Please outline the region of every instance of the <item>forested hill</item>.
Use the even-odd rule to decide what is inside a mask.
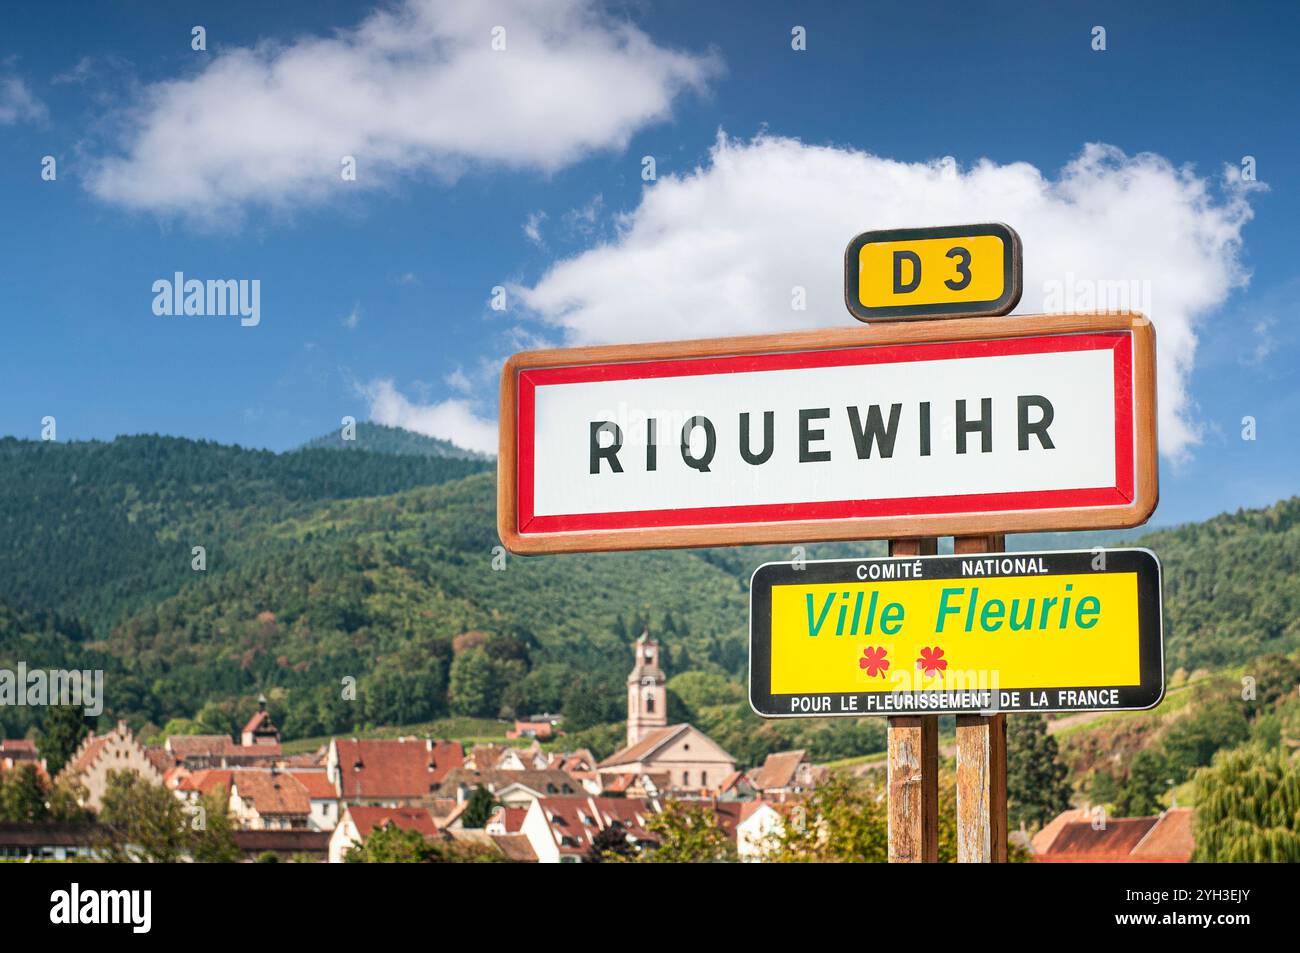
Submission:
[[[381,495],[462,477],[491,467],[486,461],[370,453],[340,454],[317,449],[280,454],[201,441],[148,435],[67,444],[0,438],[0,599],[17,606],[78,615],[100,632],[145,601],[162,598],[193,580],[191,548],[205,546],[208,563],[219,563],[226,546],[254,530],[334,500]]]
[[[630,640],[648,623],[665,644],[669,674],[699,671],[712,688],[692,693],[692,705],[736,704],[738,740],[767,730],[734,697],[746,670],[747,578],[758,563],[793,555],[784,547],[497,559],[492,462],[406,454],[316,449],[277,454],[160,436],[71,445],[0,442],[0,664],[70,665],[94,652],[108,671],[108,714],[162,727],[170,718],[198,718],[206,730],[236,725],[259,691],[271,697],[285,731],[296,737],[346,731],[365,724],[409,724],[450,713],[481,716],[559,709],[574,728],[620,719]],[[1142,536],[1164,561],[1168,669],[1214,667],[1300,646],[1300,500]],[[808,559],[881,552],[880,544],[806,547]],[[359,705],[341,703],[339,685],[356,678]],[[193,545],[206,546],[206,569],[192,569]]]
[[[303,445],[302,449],[361,450],[384,454],[483,460],[486,456],[462,448],[446,440],[415,433],[404,429],[370,422],[358,422],[351,439],[344,439],[342,429],[318,437]]]

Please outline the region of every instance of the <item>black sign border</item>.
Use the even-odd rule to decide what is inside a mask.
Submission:
[[[1149,549],[1137,548],[989,553],[934,556],[887,557],[764,563],[755,570],[750,579],[750,614],[749,705],[762,718],[857,717],[954,714],[1092,712],[1147,710],[1159,704],[1165,695],[1163,636],[1162,572],[1158,557]],[[789,711],[792,694],[771,694],[771,590],[774,585],[801,583],[827,584],[858,583],[856,568],[864,564],[897,565],[919,561],[936,564],[940,572],[926,571],[925,579],[1000,578],[996,575],[977,577],[960,575],[961,560],[992,558],[1041,558],[1047,561],[1048,575],[1080,573],[1137,573],[1138,583],[1140,685],[1136,686],[1062,686],[1042,690],[1052,692],[1116,687],[1121,701],[1118,706],[959,708],[955,707],[901,708],[896,711],[867,711],[862,708],[869,696],[884,697],[887,692],[837,693],[806,693],[831,699],[830,711],[802,713]],[[1105,570],[1094,570],[1091,564],[1100,553],[1105,553]],[[856,697],[859,710],[840,711],[844,703]],[[929,693],[900,692],[900,696]],[[1025,696],[1031,689],[1015,689]]]
[[[973,225],[878,230],[861,233],[851,240],[845,251],[845,303],[850,313],[857,319],[864,322],[934,318],[983,317],[1007,315],[1019,304],[1023,290],[1023,255],[1021,239],[1014,229],[1003,223],[986,223]],[[995,300],[943,304],[905,305],[869,308],[862,305],[859,298],[859,252],[864,245],[879,242],[984,236],[988,234],[1001,238],[1004,244],[1003,294]]]

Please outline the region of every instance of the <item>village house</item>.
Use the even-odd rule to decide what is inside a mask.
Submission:
[[[482,786],[500,803],[515,806],[523,806],[540,797],[581,795],[586,792],[581,782],[562,771],[553,769],[537,770],[474,770],[467,768],[458,768],[451,771],[435,789],[439,796],[453,798],[458,802],[468,801],[477,787]]]
[[[429,805],[440,785],[450,772],[462,766],[465,760],[463,746],[458,742],[405,738],[390,740],[361,740],[353,739],[331,739],[326,756],[326,772],[344,804],[395,807]]]
[[[229,811],[233,820],[243,828],[253,830],[287,830],[308,829],[311,813],[311,800],[306,788],[291,775],[278,771],[239,770],[232,773],[229,801]]]
[[[826,768],[813,765],[805,750],[770,753],[762,766],[747,773],[748,782],[761,796],[769,800],[784,801],[793,796],[801,795],[812,790],[817,784],[825,779],[828,773]]]
[[[727,802],[752,801],[757,795],[757,790],[751,782],[746,772],[737,770],[727,776],[714,792],[714,797],[720,801]]]
[[[631,846],[647,847],[657,842],[646,826],[648,818],[660,809],[657,802],[640,799],[587,796],[538,798],[529,805],[520,828],[540,863],[582,863],[591,851],[596,837],[603,831],[616,826]]]
[[[543,740],[548,740],[558,733],[558,727],[561,716],[549,714],[532,715],[525,719],[516,719],[513,728],[507,731],[506,737],[511,740],[523,737],[528,737]]]
[[[259,765],[268,767],[283,761],[280,733],[268,713],[266,696],[259,696],[258,709],[243,728],[239,743],[226,735],[182,735],[170,736],[164,741],[163,749],[172,761],[191,770],[210,768],[227,768]]]
[[[1189,863],[1195,846],[1193,822],[1194,810],[1190,808],[1172,808],[1159,815],[1133,818],[1113,818],[1095,814],[1086,807],[1065,811],[1042,828],[1031,840],[1033,860],[1040,863]]]
[[[760,862],[771,849],[773,840],[784,831],[784,819],[781,806],[762,800],[739,802],[740,815],[735,831],[738,858],[742,862]]]
[[[440,830],[429,810],[417,807],[386,807],[354,805],[345,809],[343,816],[331,835],[329,844],[328,859],[329,863],[341,863],[345,861],[347,852],[355,846],[363,844],[374,830],[390,826],[403,830],[415,831],[430,839],[440,835]]]
[[[0,739],[0,780],[8,772],[22,766],[31,766],[39,777],[47,781],[49,780],[46,760],[39,757],[35,742],[27,740],[10,740]]]
[[[119,721],[115,729],[101,735],[91,732],[82,742],[59,774],[58,780],[68,780],[81,785],[86,793],[82,805],[97,813],[102,806],[102,798],[107,790],[110,772],[130,771],[155,784],[163,784],[163,772],[169,767],[166,756],[160,749],[148,750],[137,740],[125,721]]]

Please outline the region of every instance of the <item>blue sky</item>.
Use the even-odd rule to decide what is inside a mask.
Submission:
[[[0,353],[0,433],[37,438],[42,416],[55,415],[61,441],[153,431],[283,450],[336,427],[344,414],[385,419],[472,441],[495,419],[495,370],[503,356],[529,343],[640,339],[693,323],[673,294],[695,294],[702,332],[779,329],[781,318],[687,276],[662,298],[613,301],[607,285],[629,268],[667,263],[730,229],[761,243],[766,271],[783,268],[782,236],[727,210],[762,205],[767,193],[808,191],[809,215],[781,211],[795,245],[825,211],[811,178],[899,171],[901,196],[843,190],[854,229],[925,223],[969,201],[973,219],[1003,218],[1023,231],[1029,275],[1056,275],[1078,250],[1081,274],[1156,280],[1150,307],[1162,343],[1184,355],[1167,376],[1183,390],[1167,426],[1159,525],[1200,518],[1296,493],[1297,340],[1291,310],[1300,279],[1294,248],[1300,66],[1292,46],[1300,15],[1292,3],[1236,15],[1214,4],[860,4],[835,5],[647,3],[604,7],[576,2],[539,24],[519,4],[475,4],[474,18],[429,7],[446,44],[426,54],[415,31],[362,25],[372,8],[354,3],[9,3],[0,44],[0,277],[7,345]],[[334,86],[348,63],[413,69],[456,102],[485,60],[456,52],[497,22],[507,25],[507,50],[521,72],[492,76],[502,87],[440,129],[419,87],[405,106],[376,101],[357,112],[319,103],[284,102],[291,77],[337,102],[366,81]],[[262,322],[154,316],[152,283],[179,270],[190,277],[260,279]],[[1088,142],[1120,150],[1078,176],[1068,201],[1033,177],[1057,183]],[[843,325],[853,320],[832,294],[817,295],[791,326]],[[337,168],[336,141],[357,143],[358,183],[327,182],[312,163]],[[997,188],[970,172],[981,159],[1011,170],[1016,197],[1000,215]],[[1266,189],[1225,186],[1222,175],[1249,154]],[[953,156],[961,179],[954,194],[932,163]],[[510,289],[505,313],[487,305],[494,285]],[[1240,440],[1242,416],[1258,418],[1258,440]],[[41,181],[41,158],[56,156],[58,180]],[[206,28],[207,52],[190,49],[193,25]],[[642,156],[655,157],[658,181],[642,182]],[[792,26],[807,28],[807,50],[791,50]],[[172,186],[190,166],[199,170],[190,192]],[[1106,27],[1106,51],[1091,49],[1092,26]],[[343,31],[343,49],[308,45]],[[693,215],[722,233],[681,226]],[[574,70],[574,50],[596,53]]]

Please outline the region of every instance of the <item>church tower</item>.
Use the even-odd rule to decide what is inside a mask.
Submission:
[[[632,746],[654,730],[667,726],[666,677],[659,663],[660,646],[644,631],[635,644],[635,665],[627,680],[628,692],[627,745]]]

